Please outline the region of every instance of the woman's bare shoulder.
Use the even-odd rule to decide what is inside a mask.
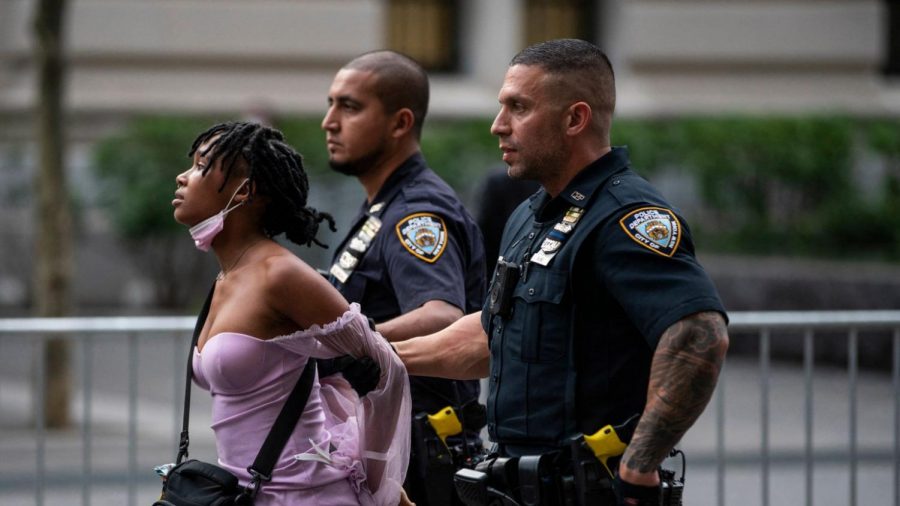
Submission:
[[[317,272],[315,270],[298,257],[288,250],[283,248],[280,248],[271,252],[263,261],[263,268],[266,282],[279,281],[287,277],[294,278],[306,278]]]
[[[313,324],[324,324],[333,321],[342,315],[348,308],[348,303],[327,280],[314,269],[287,249],[282,253],[274,254],[266,258],[264,268],[264,285],[269,303],[278,311],[305,328]]]

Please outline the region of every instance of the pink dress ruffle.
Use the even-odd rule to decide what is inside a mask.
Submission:
[[[325,409],[325,425],[332,435],[332,444],[336,449],[330,454],[335,466],[348,472],[354,489],[359,491],[362,505],[369,502],[363,499],[371,492],[372,505],[394,505],[398,503],[409,459],[411,406],[408,378],[405,367],[384,338],[370,329],[367,318],[360,313],[360,306],[354,302],[338,320],[321,327],[317,326],[286,336],[274,338],[272,342],[291,352],[318,358],[331,358],[343,355],[371,357],[381,367],[381,377],[375,389],[361,399],[340,375],[333,375],[320,381],[320,397]]]
[[[194,368],[196,383],[213,395],[213,428],[215,432],[220,465],[234,473],[244,485],[250,480],[246,468],[253,460],[289,392],[309,358],[331,358],[348,354],[355,357],[369,356],[381,366],[381,377],[375,389],[361,399],[341,375],[337,374],[315,382],[305,409],[275,468],[271,482],[264,483],[256,500],[258,506],[288,505],[297,503],[328,504],[397,505],[407,466],[410,441],[410,393],[405,367],[384,339],[370,329],[366,318],[360,313],[358,304],[353,304],[339,319],[331,323],[267,340],[236,333],[222,333],[207,340],[202,354],[195,351]]]

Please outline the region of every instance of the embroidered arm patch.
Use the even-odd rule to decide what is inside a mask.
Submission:
[[[396,226],[396,231],[400,241],[404,248],[416,257],[429,263],[437,261],[444,251],[447,240],[447,235],[445,223],[439,216],[431,213],[414,213],[400,220]]]
[[[681,236],[681,225],[674,213],[668,209],[657,207],[644,207],[632,211],[625,215],[619,222],[621,227],[632,240],[658,254],[669,257],[674,255],[679,245]]]

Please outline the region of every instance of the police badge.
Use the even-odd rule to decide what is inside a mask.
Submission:
[[[381,226],[381,220],[376,216],[370,215],[357,232],[332,266],[329,272],[341,283],[346,283],[353,271],[357,266],[359,261],[368,249],[371,243]]]
[[[681,232],[681,225],[674,213],[669,209],[654,207],[646,207],[634,210],[624,216],[619,222],[621,227],[632,240],[656,253],[668,257],[674,256],[680,242]]]
[[[572,232],[584,213],[583,209],[572,205],[567,211],[560,222],[554,225],[542,243],[539,250],[531,256],[531,262],[547,267],[568,238],[568,235]]]
[[[447,238],[445,222],[437,215],[430,213],[416,213],[403,218],[396,226],[396,231],[402,245],[412,254],[418,258],[427,262],[432,263],[438,260],[445,249]]]

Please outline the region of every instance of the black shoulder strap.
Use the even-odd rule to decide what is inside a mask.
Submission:
[[[194,348],[197,346],[200,334],[207,318],[213,296],[215,290],[216,282],[214,281],[195,324],[192,340],[188,354],[184,395],[183,416],[183,421],[176,464],[180,464],[183,458],[188,457],[189,435],[189,420],[191,389],[191,384],[193,376],[193,360]]]
[[[260,450],[254,462],[248,469],[257,488],[260,481],[268,481],[277,459],[301,416],[311,391],[316,369],[316,360],[310,357],[300,377],[288,397]],[[189,434],[188,436],[191,384],[193,373],[193,354],[209,311],[215,288],[214,282],[196,322],[191,345],[188,356],[184,402],[183,423],[176,465],[181,463],[182,459],[188,457]]]
[[[258,475],[264,482],[269,480],[276,461],[293,431],[304,409],[311,391],[316,368],[316,360],[310,357],[301,375],[286,401],[264,442],[253,464],[248,469],[252,476]]]

